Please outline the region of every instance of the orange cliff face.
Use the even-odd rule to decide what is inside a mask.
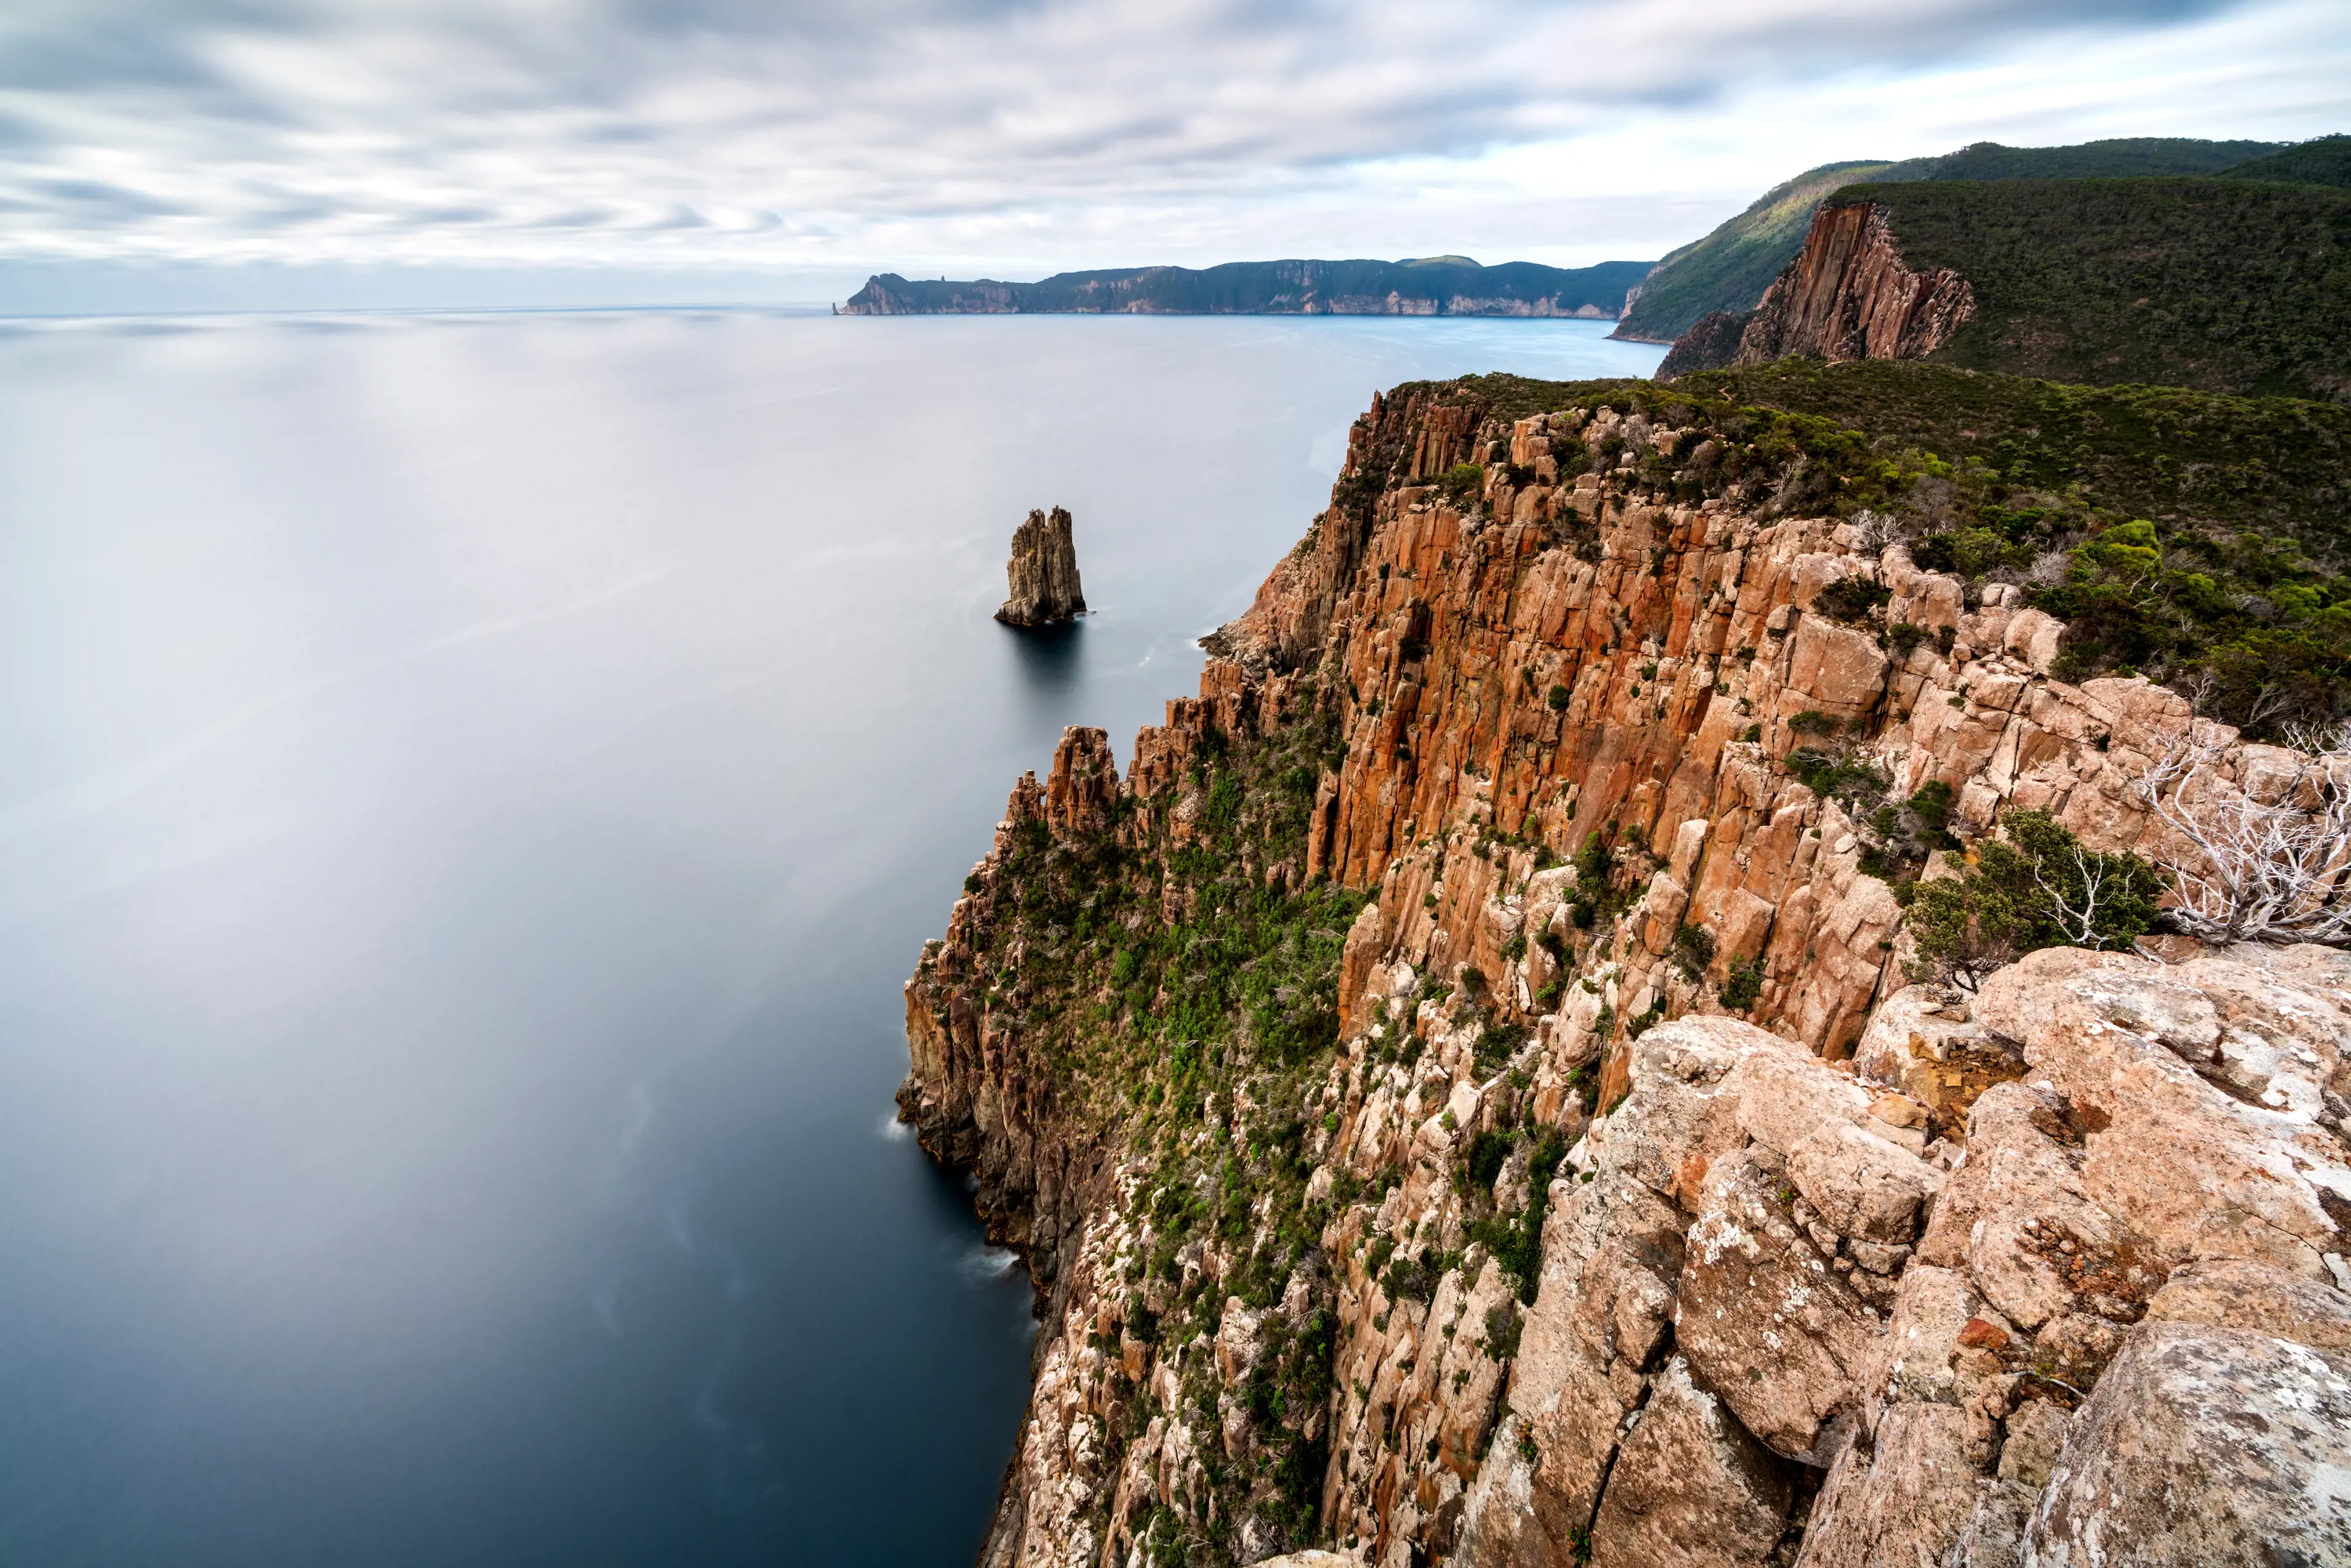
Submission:
[[[1593,832],[1646,842],[1658,864],[1626,930],[1612,998],[1620,1016],[1701,1006],[1705,985],[1658,968],[1683,925],[1715,936],[1708,983],[1760,956],[1764,980],[1753,1015],[1830,1056],[1847,1052],[1890,976],[1900,913],[1888,883],[1857,871],[1865,837],[1842,804],[1818,798],[1784,764],[1825,721],[1859,737],[1897,800],[1934,779],[1952,787],[1960,830],[1981,832],[2009,809],[2047,809],[2096,848],[2137,844],[2147,820],[2126,783],[2189,716],[2181,698],[2139,680],[2066,685],[2048,677],[2062,626],[1996,589],[1970,608],[1958,579],[1918,570],[1869,522],[1787,514],[1768,495],[1679,501],[1635,478],[1643,457],[1678,451],[1703,466],[1704,433],[1602,409],[1532,416],[1477,431],[1479,409],[1423,393],[1359,422],[1340,495],[1391,452],[1398,477],[1352,518],[1336,504],[1218,642],[1242,668],[1210,670],[1203,690],[1320,657],[1345,685],[1346,762],[1321,788],[1307,871],[1379,891],[1380,927],[1364,940],[1439,976],[1464,963],[1511,981],[1522,1009],[1553,977],[1541,950],[1508,956],[1512,941],[1562,924],[1572,873],[1536,867],[1541,849],[1564,861]],[[1922,633],[1905,653],[1888,648],[1876,626],[1838,621],[1822,594],[1852,577],[1885,590],[1882,620]],[[1489,463],[1474,504],[1424,482],[1472,453]],[[1585,459],[1572,482],[1552,483],[1568,448]],[[1593,455],[1614,448],[1613,466],[1592,472]],[[1578,1028],[1573,1003],[1550,1027]]]
[[[1728,365],[1762,365],[1789,356],[1839,361],[1860,359],[1928,359],[1978,312],[1974,290],[1967,278],[1949,267],[1915,271],[1905,259],[1881,204],[1861,201],[1823,204],[1816,212],[1799,256],[1768,289],[1755,310],[1743,317],[1718,313],[1703,319],[1679,338],[1658,372],[1660,380]]]
[[[2259,1462],[2289,1478],[2351,1473],[2351,1442],[2281,1411],[2351,1406],[2323,1357],[2351,1350],[2346,1142],[2338,1103],[2351,1095],[2351,962],[2300,948],[2265,967],[2053,951],[2001,972],[1976,999],[1904,982],[1909,947],[1872,803],[1948,787],[1950,827],[1973,838],[2011,809],[2046,810],[2093,849],[2168,848],[2131,785],[2178,734],[2235,738],[2145,680],[2056,681],[2057,622],[1917,566],[1867,509],[1837,516],[1806,464],[1667,400],[1588,392],[1556,412],[1497,412],[1506,384],[1401,388],[1357,423],[1331,507],[1212,647],[1199,693],[1140,736],[1124,781],[1100,730],[1068,731],[1046,784],[1024,779],[947,929],[906,987],[913,1069],[900,1102],[930,1149],[973,1170],[993,1233],[1027,1249],[1041,1296],[1036,1388],[984,1563],[1123,1563],[1197,1546],[1240,1563],[1311,1544],[1360,1564],[1838,1564],[1893,1561],[2001,1563],[2095,1539],[2158,1562],[2270,1533],[2321,1556],[2351,1536],[2262,1502],[2263,1481],[2215,1475],[2172,1513],[2140,1507],[2169,1455],[2223,1439],[2228,1401],[2147,1434],[2142,1408],[2185,1412],[2193,1387],[2234,1386],[2272,1427]],[[1050,1016],[1117,1002],[1089,973],[1054,999],[1076,956],[1061,919],[1018,921],[1040,861],[1106,866],[1146,892],[1125,928],[1191,920],[1198,893],[1171,869],[1215,811],[1203,763],[1318,725],[1332,727],[1298,840],[1242,832],[1221,882],[1371,895],[1343,936],[1335,1051],[1286,1078],[1245,1057],[1173,1124],[1139,1116],[1155,1063],[1073,1077]],[[1270,1138],[1311,1175],[1233,1207],[1247,1221],[1186,1233],[1166,1197],[1248,1179]],[[2234,745],[2215,789],[2291,777],[2289,752]],[[1294,1209],[1316,1218],[1315,1245],[1269,1282],[1257,1276]],[[1311,1407],[1270,1397],[1304,1345],[1329,1358]],[[2276,1338],[2241,1343],[2240,1301],[2259,1302]],[[1541,1239],[1534,1261],[1506,1256],[1503,1220]]]

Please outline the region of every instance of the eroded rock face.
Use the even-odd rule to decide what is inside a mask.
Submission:
[[[1010,595],[996,613],[996,619],[1014,626],[1036,626],[1069,620],[1085,610],[1072,538],[1071,515],[1058,506],[1049,514],[1033,509],[1013,536],[1007,570]]]
[[[1800,255],[1769,288],[1756,309],[1745,317],[1710,315],[1679,338],[1660,370],[1660,378],[1733,364],[1756,365],[1792,356],[1828,359],[1923,359],[1943,346],[1977,311],[1973,289],[1967,279],[1949,267],[1919,272],[1907,265],[1882,205],[1862,202],[1823,204],[1816,212]]]
[[[987,1561],[1130,1564],[1150,1519],[1172,1517],[1239,1562],[1314,1543],[1364,1567],[1711,1561],[1818,1564],[2086,1563],[2091,1540],[2146,1542],[2147,1562],[2188,1562],[2226,1526],[2259,1541],[2280,1498],[2314,1498],[2325,1529],[2345,1422],[2314,1418],[2191,1474],[2212,1498],[2120,1514],[2153,1465],[2229,1443],[2233,1380],[2254,1377],[2296,1411],[2326,1413],[2351,1331],[2344,1219],[2351,1219],[2351,957],[2305,949],[2203,955],[2180,964],[2057,949],[2001,971],[1974,997],[1902,984],[1900,908],[1860,863],[1862,822],[1792,776],[1800,715],[1832,716],[1899,794],[1939,780],[1971,836],[2011,808],[2047,809],[2094,848],[2160,847],[2128,781],[2191,718],[2183,701],[2142,681],[2055,682],[2048,631],[1995,590],[1980,604],[1854,528],[1732,498],[1672,503],[1594,462],[1687,449],[1682,434],[1603,409],[1529,417],[1504,428],[1417,392],[1361,422],[1334,506],[1217,642],[1199,690],[1142,735],[1123,781],[1099,731],[1071,730],[1045,783],[1020,782],[992,853],[908,989],[908,1112],[929,1147],[974,1170],[992,1230],[1028,1250],[1044,1295],[1037,1387]],[[1325,875],[1377,898],[1336,924],[1338,1047],[1289,1106],[1212,1103],[1203,1130],[1241,1144],[1279,1113],[1311,1170],[1300,1210],[1251,1217],[1260,1234],[1327,1203],[1312,1262],[1249,1305],[1230,1294],[1249,1239],[1195,1239],[1165,1262],[1217,1308],[1180,1335],[1152,1321],[1166,1290],[1133,1270],[1156,1236],[1113,1119],[1065,1097],[1023,1014],[1024,978],[1061,959],[987,952],[974,933],[1019,895],[1001,868],[1013,845],[1131,834],[1148,806],[1179,850],[1201,831],[1216,748],[1285,723],[1315,683],[1338,706],[1332,766],[1286,782],[1312,810],[1299,858],[1232,869],[1254,885]],[[1283,1454],[1325,1455],[1305,1538],[1217,1500]],[[1896,655],[1822,609],[1824,588],[1860,572],[1890,591],[1889,618],[1949,632]],[[1328,1327],[1328,1398],[1277,1414],[1250,1390],[1317,1326]],[[1614,921],[1580,922],[1586,873],[1557,860],[1615,824]],[[1541,1211],[1533,1278],[1510,1273],[1491,1228]],[[1493,460],[1474,501],[1420,482],[1477,455]],[[1489,1134],[1520,1139],[1508,1161],[1468,1180],[1467,1153]],[[1757,981],[1749,1022],[1719,1014],[1733,965]],[[1547,1184],[1528,1165],[1534,1134],[1569,1151]],[[2286,1539],[2313,1563],[2342,1551],[2316,1526]],[[1715,936],[1710,959],[1680,939],[1691,925]]]

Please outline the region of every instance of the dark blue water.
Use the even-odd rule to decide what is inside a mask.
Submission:
[[[1582,324],[1073,319],[861,320],[747,313],[95,324],[0,330],[0,1562],[14,1565],[967,1563],[981,1537],[1025,1395],[1029,1289],[971,1223],[962,1191],[890,1128],[890,1092],[905,1068],[899,985],[989,835],[1010,782],[1072,721],[1109,725],[1122,747],[1197,676],[1192,637],[1232,614],[1324,501],[1353,414],[1395,380],[1492,367],[1553,375],[1646,372],[1658,355]],[[997,627],[1005,541],[1029,507],[1071,507],[1092,618],[1057,641]]]

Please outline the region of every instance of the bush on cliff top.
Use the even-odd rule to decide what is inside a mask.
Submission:
[[[1959,983],[1971,991],[1980,977],[2032,951],[2053,946],[2126,948],[2153,927],[2167,882],[2158,869],[2135,853],[2093,853],[2043,811],[2013,811],[2001,821],[2002,837],[1987,839],[1976,847],[1977,862],[1957,875],[1919,883],[1907,914],[1919,957],[1917,977]]]
[[[1970,369],[2054,376],[2070,382],[2192,386],[2217,392],[2351,401],[2351,193],[2300,184],[2194,177],[1908,183],[1853,186],[1832,198],[1881,203],[1907,265],[1919,271],[1949,267],[1971,283],[1978,312],[1935,357]]]

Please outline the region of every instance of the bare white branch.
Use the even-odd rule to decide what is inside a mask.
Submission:
[[[2210,724],[2191,721],[2134,788],[2156,817],[2179,841],[2158,856],[2175,883],[2170,918],[2179,928],[2209,941],[2311,942],[2351,946],[2351,726],[2295,735],[2294,771],[2258,790],[2226,776],[2225,749]]]

